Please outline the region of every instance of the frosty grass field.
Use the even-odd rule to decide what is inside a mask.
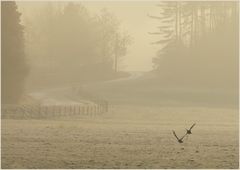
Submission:
[[[56,118],[49,120],[26,120],[2,119],[2,168],[238,168],[238,111],[230,108],[176,107],[157,107],[116,105],[110,107],[109,112],[102,115],[66,117]],[[197,122],[196,126],[192,130],[193,134],[185,139],[183,144],[178,144],[172,133],[172,129],[176,131],[177,135],[182,136],[185,132],[185,128],[189,128],[193,122]]]

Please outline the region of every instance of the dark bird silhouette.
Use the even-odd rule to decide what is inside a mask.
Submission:
[[[183,137],[179,138],[177,136],[174,130],[173,133],[179,143],[183,143],[183,138],[187,135],[186,133]]]
[[[195,122],[190,128],[190,129],[186,129],[187,133],[186,131],[186,134],[192,134],[191,130],[192,130],[192,129],[196,124]]]

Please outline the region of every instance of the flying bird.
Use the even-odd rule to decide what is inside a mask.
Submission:
[[[183,143],[183,138],[187,135],[186,133],[183,137],[179,138],[177,136],[174,130],[173,133],[179,143]]]
[[[192,134],[191,130],[192,130],[192,129],[196,124],[195,122],[190,128],[190,129],[186,129],[187,133],[186,131],[186,134]]]

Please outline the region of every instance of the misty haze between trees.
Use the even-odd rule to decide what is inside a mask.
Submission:
[[[127,72],[119,71],[119,69],[129,46],[133,42],[132,37],[120,29],[120,23],[116,17],[105,9],[98,15],[90,14],[84,6],[76,3],[65,3],[64,6],[55,6],[54,3],[47,3],[42,12],[33,16],[34,20],[27,20],[21,25],[21,15],[18,11],[17,6],[15,2],[2,2],[2,103],[13,104],[19,102],[24,95],[24,89],[29,88],[37,89],[44,87],[62,85],[70,83],[82,83],[108,80],[128,76]],[[156,84],[160,88],[170,87],[177,88],[203,88],[229,90],[237,93],[238,85],[238,11],[237,2],[156,2],[159,7],[159,16],[153,16],[149,13],[149,19],[155,19],[159,20],[158,31],[154,32],[148,31],[155,36],[159,36],[159,41],[152,44],[160,46],[156,56],[153,60],[154,67],[152,72],[154,78],[143,84],[151,83]]]

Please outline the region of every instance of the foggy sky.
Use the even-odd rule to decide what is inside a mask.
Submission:
[[[150,35],[149,36],[148,32],[152,32],[157,30],[156,26],[159,26],[159,21],[154,20],[146,16],[149,14],[154,15],[158,15],[159,7],[156,7],[157,2],[150,1],[148,2],[120,1],[122,2],[113,1],[109,2],[103,1],[83,1],[82,3],[89,11],[91,15],[98,14],[101,9],[105,8],[112,13],[119,19],[121,23],[121,27],[123,31],[128,33],[132,36],[133,42],[129,47],[128,54],[124,57],[123,66],[120,67],[121,70],[132,71],[148,71],[152,69],[152,58],[155,57],[156,52],[160,47],[150,43],[160,39],[158,36]],[[30,18],[40,10],[48,2],[17,2],[19,10],[22,14],[22,21],[26,18]]]
[[[122,28],[128,32],[133,38],[133,44],[129,48],[129,52],[125,58],[125,63],[123,63],[127,66],[123,69],[128,70],[147,71],[152,69],[152,58],[155,57],[156,52],[160,47],[153,45],[149,43],[156,41],[159,37],[147,34],[152,31],[157,29],[155,27],[159,25],[159,21],[154,20],[148,17],[147,14],[157,14],[160,8],[156,7],[157,2],[137,2],[123,1],[121,2],[83,2],[86,6],[90,10],[94,12],[104,7],[105,7],[119,18],[122,24]]]

